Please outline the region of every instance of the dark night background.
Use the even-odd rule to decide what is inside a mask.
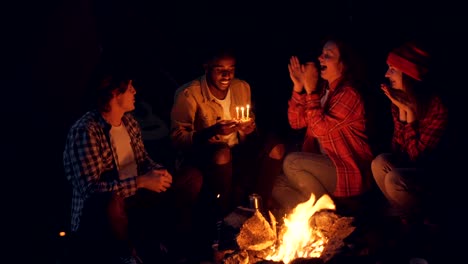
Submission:
[[[448,1],[379,1],[341,0],[296,2],[292,1],[247,2],[149,1],[97,0],[57,0],[28,2],[22,1],[12,2],[3,9],[4,43],[6,74],[3,95],[4,128],[3,151],[6,157],[3,190],[7,209],[5,229],[14,235],[7,243],[19,246],[20,250],[11,252],[16,261],[31,257],[44,263],[53,263],[57,249],[57,232],[67,229],[70,197],[62,166],[62,153],[66,132],[73,121],[84,113],[84,98],[88,80],[93,69],[103,56],[121,58],[138,73],[137,90],[143,95],[146,89],[155,89],[161,93],[161,102],[170,102],[173,94],[171,88],[159,86],[155,73],[168,72],[180,85],[202,73],[199,56],[206,42],[230,41],[241,49],[237,75],[250,83],[262,109],[258,111],[277,117],[284,117],[291,88],[287,68],[289,56],[316,49],[321,36],[336,29],[349,32],[367,63],[370,83],[370,93],[375,93],[375,105],[386,111],[387,101],[383,100],[378,90],[386,69],[385,59],[389,50],[406,38],[414,36],[428,40],[439,61],[437,67],[446,97],[450,103],[452,119],[464,120],[461,93],[465,93],[466,83],[460,81],[464,75],[459,70],[466,70],[466,61],[461,58],[467,51],[460,42],[466,34],[462,19],[466,15],[461,8]],[[453,139],[457,141],[457,145],[461,151],[466,141],[457,126]],[[446,178],[455,177],[457,167],[453,166]]]

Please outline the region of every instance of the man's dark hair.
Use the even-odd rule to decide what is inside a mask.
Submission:
[[[105,112],[109,111],[108,106],[109,101],[112,99],[113,93],[116,91],[118,95],[123,93],[127,90],[130,80],[132,80],[131,74],[129,70],[122,66],[110,65],[99,65],[91,78],[90,90],[93,95],[94,100],[92,103],[92,107],[96,108],[100,111]]]
[[[211,47],[206,50],[204,55],[203,56],[203,64],[207,64],[216,59],[226,57],[237,58],[237,54],[235,48],[230,46],[217,46],[215,47]]]

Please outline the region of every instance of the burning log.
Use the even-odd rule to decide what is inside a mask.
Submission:
[[[334,204],[330,197],[324,196],[319,199],[315,202],[315,197],[312,195],[309,201],[298,205],[291,214],[284,219],[284,224],[279,228],[280,232],[276,233],[276,220],[270,211],[271,224],[267,221],[259,211],[255,211],[251,217],[244,221],[236,238],[236,242],[238,246],[238,250],[225,255],[223,263],[232,264],[252,264],[256,263],[271,264],[298,264],[302,263],[321,264],[325,263],[339,253],[344,245],[344,239],[352,233],[355,228],[352,224],[354,219],[351,217],[342,217],[334,213]]]
[[[251,217],[244,221],[236,238],[237,247],[240,249],[231,254],[226,254],[222,263],[233,264],[244,263],[246,264],[257,263],[265,259],[271,252],[273,245],[277,242],[276,225],[276,220],[270,212],[271,226],[270,224],[259,211],[254,211]],[[239,221],[234,221],[230,220],[230,222],[235,222],[239,223]]]
[[[268,248],[272,246],[277,241],[276,232],[272,229],[270,225],[259,211],[256,211],[253,216],[246,221],[243,226],[237,238],[237,243],[241,250],[251,250],[260,251]]]
[[[247,251],[242,251],[240,252],[235,254],[229,255],[226,257],[223,263],[226,264],[247,264],[251,263],[249,260],[249,255]]]
[[[350,235],[355,229],[355,226],[351,225],[355,218],[351,217],[341,217],[337,215],[333,212],[327,211],[320,211],[313,215],[311,219],[311,226],[315,227],[318,230],[327,238],[327,242],[321,254],[320,259],[327,263],[330,259],[338,253],[339,253],[345,244],[344,239]]]
[[[290,262],[290,264],[324,264],[324,262],[322,259],[318,258],[306,258],[308,259],[302,258],[297,258]],[[284,264],[284,262],[280,261],[279,262],[275,261],[267,260],[262,260],[258,262],[255,262],[255,264]],[[232,261],[231,264],[235,264]],[[235,263],[239,263],[240,262],[235,262]]]

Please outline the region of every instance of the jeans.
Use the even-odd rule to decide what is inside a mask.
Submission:
[[[420,208],[422,194],[424,188],[421,179],[423,173],[422,169],[414,168],[401,168],[393,155],[389,153],[384,153],[377,156],[372,162],[371,167],[374,178],[377,185],[395,211],[396,214],[408,215],[409,214],[416,214]]]
[[[333,163],[327,156],[320,154],[301,152],[291,152],[285,158],[283,164],[283,170],[284,174],[278,177],[273,188],[272,196],[277,203],[287,212],[294,208],[300,203],[304,202],[310,199],[312,193],[316,200],[325,194],[332,194],[336,187],[336,169]]]

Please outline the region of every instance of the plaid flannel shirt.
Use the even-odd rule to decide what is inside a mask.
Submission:
[[[448,120],[448,110],[438,97],[434,97],[430,103],[427,113],[424,117],[411,123],[406,123],[399,121],[399,108],[392,103],[392,114],[394,125],[394,131],[392,139],[392,148],[394,152],[404,155],[409,161],[414,162],[420,161],[423,155],[426,154],[437,147],[446,129]]]
[[[333,162],[336,168],[337,176],[337,185],[333,195],[340,197],[344,197],[358,195],[364,193],[370,172],[370,163],[373,157],[367,139],[365,131],[365,126],[366,122],[364,105],[361,97],[354,88],[346,84],[337,86],[337,81],[330,86],[328,98],[323,107],[321,106],[320,101],[321,96],[318,94],[301,94],[294,92],[289,102],[288,113],[288,118],[290,125],[293,129],[299,129],[307,127],[306,133],[306,137],[311,138],[317,138],[327,155]]]
[[[90,111],[85,114],[78,120],[72,126],[68,133],[63,154],[63,160],[66,177],[71,183],[72,187],[71,222],[71,231],[77,231],[80,223],[80,219],[85,202],[93,193],[114,192],[123,197],[127,197],[135,194],[137,188],[136,177],[145,173],[152,169],[160,169],[164,167],[152,161],[145,149],[142,139],[139,125],[132,115],[128,113],[123,116],[122,121],[128,132],[131,140],[130,143],[133,150],[137,167],[138,175],[122,180],[119,179],[116,162],[117,157],[111,146],[109,133],[111,126],[107,124],[98,111]]]

